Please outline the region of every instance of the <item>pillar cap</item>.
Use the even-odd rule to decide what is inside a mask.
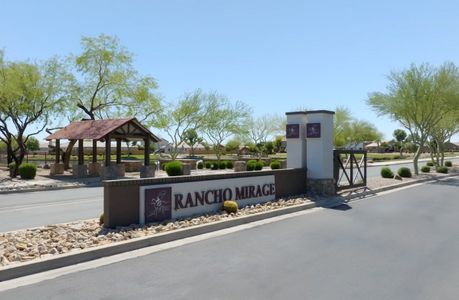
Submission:
[[[335,114],[335,112],[334,111],[324,110],[311,110],[309,111],[302,111],[290,112],[286,112],[286,115],[293,115],[297,114],[301,115],[314,114],[318,113],[329,114]]]

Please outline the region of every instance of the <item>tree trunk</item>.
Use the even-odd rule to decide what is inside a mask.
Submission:
[[[12,163],[13,161],[13,151],[11,145],[12,144],[8,144],[6,145],[7,147],[7,163],[8,165]]]
[[[440,166],[444,166],[444,164],[445,152],[443,143],[439,144],[440,160]]]
[[[190,146],[190,157],[194,157],[194,147],[192,146]]]
[[[418,147],[415,153],[413,160],[414,173],[417,175],[419,175],[418,161],[420,156],[421,152],[422,145],[418,145]]]
[[[63,160],[64,165],[64,169],[67,170],[70,168],[70,159],[72,151],[72,150],[74,146],[77,141],[78,140],[70,140],[69,144],[63,154],[62,160]]]

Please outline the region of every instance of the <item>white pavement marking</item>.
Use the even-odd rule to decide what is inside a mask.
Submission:
[[[8,207],[0,208],[0,213],[5,212],[17,211],[30,209],[37,208],[67,205],[76,205],[84,203],[94,202],[98,201],[102,201],[102,199],[100,198],[95,198],[93,199],[81,200],[70,202],[57,202],[59,203],[52,202],[36,204],[23,205],[19,206]]]
[[[6,281],[0,282],[0,292],[24,286],[35,284],[43,281],[57,278],[66,275],[82,271],[93,269],[115,263],[135,258],[155,253],[161,251],[178,247],[204,240],[225,235],[236,232],[287,219],[308,214],[316,211],[323,210],[323,208],[314,208],[306,210],[279,216],[258,221],[229,228],[204,234],[157,245],[136,250],[115,255],[83,263],[35,274]]]

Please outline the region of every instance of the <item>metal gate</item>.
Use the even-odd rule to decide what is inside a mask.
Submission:
[[[338,190],[350,188],[366,186],[367,184],[367,151],[363,150],[334,150],[334,176],[336,188]],[[356,158],[356,154],[361,154],[361,158],[360,156],[359,159]]]

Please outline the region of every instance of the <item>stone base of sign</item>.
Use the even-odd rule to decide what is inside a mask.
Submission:
[[[282,160],[280,161],[281,167],[281,169],[286,169],[287,167],[287,160]]]
[[[128,172],[139,172],[141,169],[143,165],[142,166],[142,161],[129,161],[125,160],[127,161],[123,161],[123,165],[125,166],[125,171]]]
[[[74,164],[72,165],[72,169],[73,177],[76,178],[83,178],[88,176],[88,170],[87,166],[83,164],[83,165]]]
[[[100,176],[102,180],[110,180],[119,178],[125,176],[125,169],[123,164],[113,164],[109,166],[105,166],[100,169]]]
[[[88,166],[88,175],[92,177],[96,177],[100,176],[100,172],[101,166],[99,163],[89,163]]]
[[[126,170],[125,169],[125,165],[123,164],[115,164],[114,166],[116,167],[117,171],[118,177],[124,177],[125,175]]]
[[[187,163],[184,163],[182,164],[183,168],[183,175],[190,175],[191,173],[191,164]]]
[[[50,174],[51,176],[55,175],[64,174],[64,164],[62,163],[53,163],[55,164],[51,164],[50,169]]]
[[[310,193],[314,195],[327,196],[332,196],[336,195],[336,192],[334,179],[312,179],[308,178],[307,181],[307,185],[306,183],[308,193]]]
[[[183,163],[190,164],[191,171],[192,170],[196,170],[197,168],[197,160],[193,159],[181,159],[180,161]]]
[[[234,163],[234,171],[237,172],[243,172],[247,170],[246,167],[246,162],[244,161],[237,161],[235,162]]]
[[[140,178],[147,178],[154,177],[155,175],[155,171],[156,167],[154,166],[142,166],[140,169]]]

